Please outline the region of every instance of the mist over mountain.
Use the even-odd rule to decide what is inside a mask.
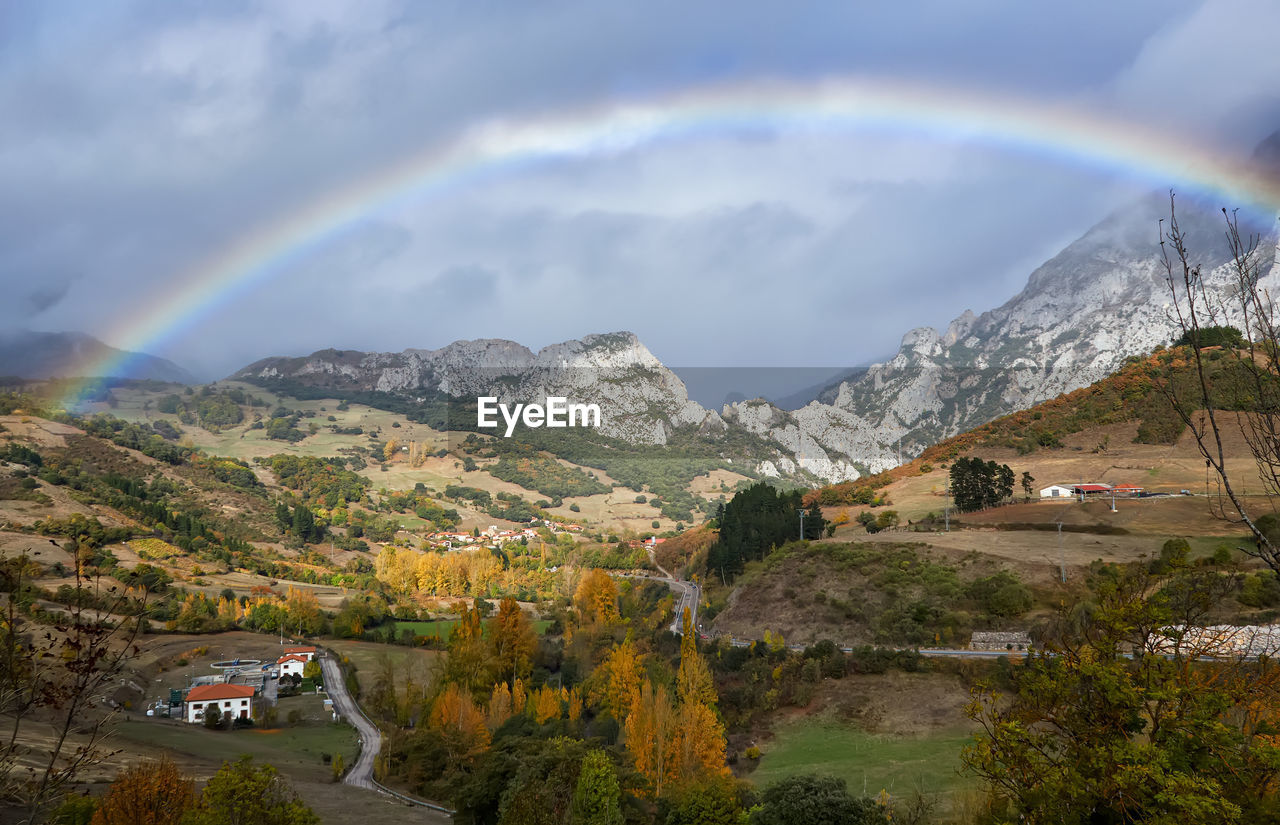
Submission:
[[[689,427],[711,435],[749,434],[770,447],[756,458],[759,473],[780,476],[811,476],[834,482],[890,468],[942,439],[1114,374],[1125,359],[1171,342],[1181,332],[1168,310],[1171,299],[1159,245],[1159,224],[1170,217],[1169,193],[1153,193],[1106,217],[1030,274],[1024,289],[1001,305],[978,314],[966,309],[943,332],[926,326],[907,331],[895,356],[865,369],[829,370],[667,368],[630,332],[593,335],[533,351],[506,340],[460,341],[437,350],[409,350],[396,354],[326,350],[304,358],[264,358],[234,376],[261,382],[300,382],[310,387],[388,392],[406,396],[435,391],[456,398],[487,393],[522,402],[553,393],[603,406],[608,435],[636,443],[663,445],[675,431]],[[1177,217],[1196,264],[1203,268],[1210,293],[1219,299],[1229,294],[1231,257],[1220,208],[1188,197],[1177,199]],[[1258,259],[1265,287],[1280,287],[1276,223],[1241,215],[1242,229],[1259,237]],[[1277,132],[1254,153],[1262,175],[1280,171],[1280,136]]]
[[[0,331],[0,375],[29,379],[85,377],[106,377],[194,384],[196,380],[187,370],[169,360],[142,353],[126,352],[110,346],[87,334],[75,332],[51,332],[15,331]],[[103,363],[112,365],[111,375],[100,375]]]

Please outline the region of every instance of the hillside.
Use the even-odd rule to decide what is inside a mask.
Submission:
[[[126,352],[112,347],[93,337],[82,333],[56,333],[21,331],[2,331],[0,335],[0,376],[33,379],[87,377],[107,377],[191,384],[197,381],[187,370],[168,360],[143,353]],[[110,375],[98,375],[103,364],[111,364]]]
[[[212,454],[251,463],[279,453],[322,458],[340,456],[375,489],[404,493],[422,485],[441,494],[451,485],[481,489],[493,497],[515,496],[551,516],[577,522],[588,527],[632,535],[670,530],[706,519],[715,501],[755,475],[744,455],[754,449],[749,443],[712,442],[693,433],[677,432],[668,447],[629,444],[608,437],[535,431],[508,440],[481,433],[443,429],[448,421],[432,416],[432,409],[396,401],[396,396],[357,394],[380,407],[316,393],[304,400],[240,382],[225,382],[181,393],[139,384],[115,387],[107,400],[86,406],[86,412],[112,415],[163,432]],[[504,521],[465,501],[453,501],[462,518],[461,526],[468,531]]]

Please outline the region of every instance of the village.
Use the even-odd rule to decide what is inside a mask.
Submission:
[[[518,529],[504,529],[492,524],[483,530],[477,529],[473,532],[459,531],[438,531],[427,534],[423,539],[424,549],[432,549],[445,551],[480,548],[499,550],[508,544],[519,543],[523,544],[541,539],[538,529],[539,525],[550,532],[553,538],[561,535],[580,536],[584,528],[578,524],[567,524],[547,519],[533,521],[530,526]]]

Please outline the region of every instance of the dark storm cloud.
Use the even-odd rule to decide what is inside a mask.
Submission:
[[[1280,61],[1268,40],[1280,13],[1265,1],[1041,4],[1007,2],[832,5],[550,2],[500,5],[315,2],[3,4],[0,15],[0,287],[8,296],[0,321],[102,333],[245,237],[476,123],[657,95],[705,83],[854,75],[963,86],[1095,109],[1245,148],[1275,127]],[[1132,181],[963,144],[837,136],[818,141],[776,131],[637,148],[613,158],[587,158],[527,169],[379,213],[319,244],[158,352],[219,376],[258,356],[333,345],[348,348],[437,347],[457,337],[498,336],[536,345],[606,329],[633,328],[663,359],[680,364],[813,363],[844,365],[887,353],[910,326],[944,323],[962,308],[988,309],[1015,293],[1031,268],[1132,194]],[[211,331],[235,333],[236,344],[211,352],[203,344]]]

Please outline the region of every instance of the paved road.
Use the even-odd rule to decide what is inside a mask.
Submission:
[[[381,745],[381,735],[377,728],[361,713],[347,690],[338,662],[328,656],[322,656],[320,660],[324,676],[325,688],[341,716],[356,728],[360,736],[361,748],[356,762],[346,774],[343,780],[346,784],[378,791],[373,782],[373,765]]]
[[[674,618],[670,628],[671,632],[683,635],[683,614],[686,607],[690,610],[692,623],[695,630],[700,630],[697,618],[698,607],[700,600],[700,587],[694,582],[676,579],[662,568],[658,568],[665,576],[659,576],[617,573],[613,574],[618,577],[657,581],[667,585],[679,597],[674,609]],[[652,548],[649,552],[652,561]]]

